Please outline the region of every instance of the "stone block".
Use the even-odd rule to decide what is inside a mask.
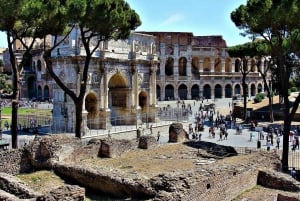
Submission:
[[[174,123],[170,125],[169,130],[169,142],[175,142],[173,143],[180,142],[184,142],[186,138],[187,134],[185,130],[183,129],[183,125],[180,123]]]
[[[157,141],[154,136],[150,135],[146,136],[141,136],[139,139],[138,149],[139,148],[144,149],[148,149],[156,146],[157,145]]]

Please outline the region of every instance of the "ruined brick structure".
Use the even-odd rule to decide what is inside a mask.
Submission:
[[[228,56],[226,41],[220,36],[195,36],[190,32],[140,32],[150,34],[155,36],[156,50],[161,61],[158,65],[156,90],[158,100],[196,99],[201,98],[230,98],[234,95],[239,94],[243,94],[242,87],[241,73],[237,64],[238,58],[232,58]],[[264,86],[263,81],[258,73],[257,66],[253,65],[255,59],[253,58],[248,64],[248,68],[251,72],[247,75],[246,82],[248,89],[247,96],[254,96],[259,92],[264,91]]]

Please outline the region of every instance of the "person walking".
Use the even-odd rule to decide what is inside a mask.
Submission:
[[[159,141],[160,137],[160,131],[158,131],[157,134],[157,141]]]
[[[279,149],[280,143],[280,135],[278,134],[276,138],[276,142],[277,146],[276,145],[277,149]]]

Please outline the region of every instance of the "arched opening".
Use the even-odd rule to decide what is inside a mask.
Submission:
[[[125,115],[130,113],[128,112],[126,108],[128,107],[128,102],[130,95],[131,91],[128,87],[127,81],[124,76],[120,73],[115,73],[110,79],[108,84],[109,92],[108,97],[109,95],[109,103],[108,103],[111,110],[111,124],[114,125],[119,125],[126,124],[130,122],[130,118],[124,118]]]
[[[237,95],[242,95],[241,92],[241,86],[238,84],[236,84],[234,90],[234,94]]]
[[[225,72],[232,72],[232,68],[231,59],[227,58],[225,64]]]
[[[187,100],[187,86],[183,84],[181,84],[178,89],[179,98],[182,100]]]
[[[211,99],[211,89],[210,85],[206,84],[205,86],[204,84],[203,91],[203,97],[206,99]]]
[[[42,99],[42,87],[40,86],[38,86],[37,93],[37,97],[36,98],[41,101]]]
[[[169,76],[173,75],[174,61],[174,60],[172,57],[168,57],[166,61],[165,68],[165,73],[168,77]]]
[[[40,71],[41,71],[42,68],[41,65],[42,67],[41,62],[39,59],[37,62],[37,70]]]
[[[165,100],[174,100],[174,87],[173,86],[169,84],[169,86],[168,84],[165,88]]]
[[[220,58],[216,58],[215,60],[214,69],[215,72],[222,72],[222,63]]]
[[[257,90],[258,88],[258,93],[261,93],[263,91],[262,84],[259,83],[258,86]]]
[[[235,71],[233,72],[240,72],[240,61],[241,60],[237,59],[235,61]]]
[[[222,88],[220,84],[216,84],[218,85],[215,85],[215,98],[222,98]]]
[[[200,89],[199,91],[199,86],[195,84],[195,85],[192,86],[191,91],[192,99],[199,99],[200,97],[199,98]]]
[[[232,91],[232,85],[231,84],[227,84],[225,87],[225,98],[231,98],[232,97],[232,93],[233,89]]]
[[[44,88],[44,100],[50,101],[49,100],[50,96],[49,92],[49,88],[47,84]]]
[[[178,68],[179,72],[180,77],[181,76],[185,76],[188,74],[186,73],[187,59],[185,57],[181,57],[179,60],[179,64],[178,66],[179,70]]]
[[[97,129],[98,127],[98,121],[97,123],[96,119],[98,116],[98,103],[96,95],[94,93],[90,93],[86,96],[85,101],[85,108],[88,113],[87,118],[87,124],[88,128],[93,129]]]
[[[161,98],[161,89],[159,85],[156,85],[156,97],[160,102]]]
[[[203,63],[203,71],[206,72],[210,72],[210,59],[208,58],[204,58]]]
[[[197,57],[193,57],[192,60],[192,66],[191,73],[194,75],[199,75],[199,58]]]
[[[255,84],[251,84],[251,93],[250,91],[251,95],[251,96],[255,96],[256,94],[256,88]]]
[[[146,110],[147,106],[147,96],[146,92],[142,91],[139,95],[139,106],[140,106],[142,110]]]
[[[34,77],[32,76],[30,77],[29,77],[27,81],[28,97],[30,99],[35,98],[39,98],[35,96],[37,96],[36,81]],[[42,97],[42,93],[41,94],[41,99]],[[40,91],[42,92],[42,90]],[[23,95],[25,95],[24,93]]]

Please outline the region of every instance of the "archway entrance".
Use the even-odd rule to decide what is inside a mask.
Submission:
[[[165,100],[174,100],[174,87],[171,85],[167,85],[165,88]]]
[[[96,95],[92,93],[90,93],[86,96],[85,101],[85,108],[88,113],[87,118],[87,125],[89,129],[98,129],[99,127],[99,125],[97,121],[98,113],[98,103]]]
[[[215,87],[215,98],[222,98],[222,89],[221,85],[217,84]]]
[[[203,97],[206,99],[210,99],[211,97],[211,89],[210,85],[206,84],[203,88]]]
[[[108,85],[109,91],[109,107],[111,110],[110,120],[112,125],[133,124],[131,121],[132,119],[125,116],[129,115],[130,111],[125,109],[127,108],[129,104],[128,103],[131,91],[128,87],[127,81],[125,77],[119,73],[117,73],[113,75],[109,81]]]
[[[180,100],[187,100],[187,89],[186,85],[182,84],[179,86],[178,92]]]
[[[44,88],[44,99],[42,100],[49,100],[50,97],[49,92],[49,87],[46,85]]]
[[[193,85],[191,89],[191,90],[192,99],[199,99],[199,92],[200,94],[199,86],[197,85]]]

